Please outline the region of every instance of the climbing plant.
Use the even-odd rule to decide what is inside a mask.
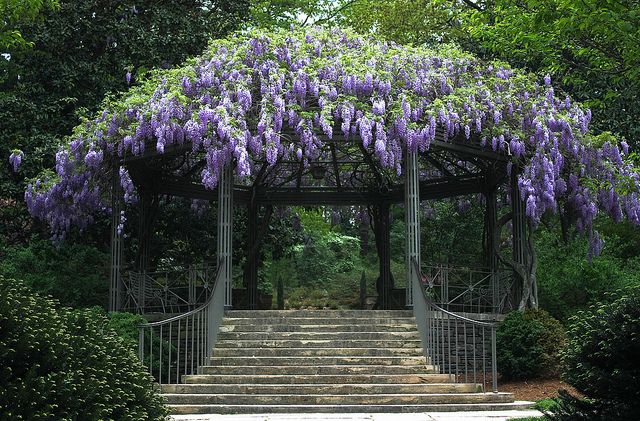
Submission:
[[[280,159],[294,159],[306,165],[322,156],[323,135],[331,140],[336,125],[348,141],[359,142],[391,177],[402,175],[402,151],[427,152],[439,129],[444,132],[445,139],[462,138],[469,143],[510,156],[508,172],[516,171],[517,183],[532,228],[546,212],[554,212],[560,207],[591,240],[591,251],[597,254],[602,244],[591,226],[598,211],[639,224],[638,175],[631,163],[627,162],[628,145],[607,132],[596,134],[590,131],[591,112],[553,88],[550,76],[541,81],[500,61],[486,62],[446,44],[436,50],[399,45],[361,36],[347,30],[314,28],[241,32],[224,39],[212,41],[204,54],[175,69],[155,71],[125,94],[106,98],[101,112],[79,125],[57,153],[55,171],[45,171],[28,186],[25,196],[31,214],[47,221],[56,235],[61,237],[72,226],[86,227],[98,212],[108,211],[107,199],[113,175],[119,176],[125,202],[135,201],[136,191],[126,167],[118,165],[120,158],[152,151],[160,156],[175,145],[188,145],[193,155],[206,159],[199,177],[206,188],[215,189],[222,167],[232,164],[239,179],[249,179],[256,173],[260,160],[274,166]],[[19,161],[20,151],[13,151],[12,163]]]

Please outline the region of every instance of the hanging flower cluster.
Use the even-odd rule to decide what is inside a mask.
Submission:
[[[120,171],[126,197],[135,197],[127,172],[115,162],[128,155],[139,155],[151,147],[158,155],[177,145],[186,145],[206,160],[200,176],[206,188],[215,189],[224,165],[234,165],[237,177],[247,177],[256,172],[258,160],[275,166],[279,159],[300,160],[306,165],[320,155],[324,139],[335,137],[334,126],[347,141],[362,143],[383,166],[401,175],[403,150],[427,152],[439,129],[444,131],[446,139],[461,139],[511,156],[528,216],[536,223],[547,210],[555,210],[560,200],[573,204],[580,229],[589,229],[599,208],[619,219],[626,215],[631,221],[640,222],[637,173],[624,160],[626,145],[588,132],[591,113],[567,98],[557,96],[548,76],[541,84],[531,75],[517,71],[500,62],[483,62],[446,44],[436,50],[417,47],[407,47],[363,37],[347,31],[315,28],[273,32],[257,31],[238,33],[227,39],[213,41],[205,53],[177,69],[158,71],[120,98],[106,100],[103,113],[79,126],[57,155],[56,173],[45,174],[27,188],[26,197],[31,214],[49,221],[54,232],[63,232],[72,225],[86,225],[102,204],[111,185],[106,167]]]

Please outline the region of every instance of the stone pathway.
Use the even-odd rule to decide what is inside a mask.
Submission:
[[[541,417],[543,414],[535,410],[508,410],[506,411],[449,412],[412,413],[408,414],[297,414],[267,414],[245,415],[218,415],[214,414],[204,415],[175,415],[171,418],[178,421],[297,421],[412,421],[446,421],[469,420],[478,421],[482,420],[499,421],[509,420],[526,417]]]

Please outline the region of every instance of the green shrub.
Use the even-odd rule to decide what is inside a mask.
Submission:
[[[153,390],[153,382],[126,342],[108,328],[108,319],[94,309],[72,311],[65,308],[57,309],[55,301],[33,294],[22,282],[0,277],[0,419],[110,419],[127,420],[164,419],[167,415],[161,399]]]
[[[567,347],[562,354],[564,366],[563,379],[574,387],[588,399],[579,399],[564,393],[561,406],[555,413],[559,419],[636,419],[640,413],[640,365],[637,360],[640,355],[640,287],[629,290],[619,298],[609,303],[593,305],[590,309],[579,313],[572,318],[568,333]],[[577,415],[584,415],[584,418],[575,418]]]
[[[112,312],[108,314],[108,327],[116,333],[136,352],[138,351],[139,331],[139,326],[147,320],[140,315],[127,312]]]
[[[497,359],[498,369],[501,375],[510,379],[525,379],[557,375],[559,363],[558,351],[563,347],[565,340],[565,335],[562,325],[544,310],[528,310],[521,312],[511,312],[497,330],[497,348],[498,352]]]
[[[6,246],[0,245],[0,275],[9,278],[20,278],[31,290],[44,295],[50,295],[57,300],[64,306],[76,308],[96,306],[105,306],[108,295],[108,267],[104,262],[108,262],[108,255],[94,246],[77,243],[68,242],[62,247],[56,247],[49,239],[40,239],[34,236],[27,246],[18,245]]]

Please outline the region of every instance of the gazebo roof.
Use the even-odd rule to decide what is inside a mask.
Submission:
[[[25,197],[33,214],[48,220],[55,232],[63,232],[72,225],[86,226],[95,212],[105,207],[103,200],[112,183],[109,168],[118,169],[126,199],[134,196],[134,184],[159,193],[211,199],[222,167],[234,165],[239,201],[256,198],[268,203],[317,204],[370,203],[377,200],[401,201],[403,153],[419,153],[422,198],[435,198],[478,192],[505,179],[514,167],[518,172],[518,183],[529,217],[537,221],[545,211],[557,208],[558,200],[571,204],[582,226],[590,226],[598,206],[618,218],[624,213],[636,222],[640,221],[637,195],[638,175],[623,159],[627,148],[610,136],[589,134],[590,112],[566,97],[558,97],[548,77],[540,84],[533,75],[512,69],[504,63],[482,61],[449,45],[436,50],[396,45],[341,30],[313,28],[271,32],[257,31],[237,33],[226,39],[213,41],[203,54],[174,69],[153,72],[121,97],[107,98],[99,116],[80,125],[58,153],[56,174],[48,173],[30,185]]]

